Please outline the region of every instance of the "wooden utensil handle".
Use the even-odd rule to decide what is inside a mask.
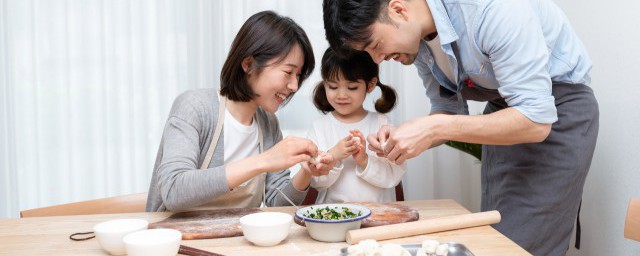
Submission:
[[[178,253],[183,255],[194,256],[224,256],[224,255],[211,252],[191,247],[183,245],[180,245]]]
[[[406,223],[395,224],[348,231],[346,235],[346,242],[349,244],[355,244],[363,240],[367,239],[384,240],[417,235],[460,229],[499,223],[501,219],[500,212],[494,211],[457,215],[417,221]]]

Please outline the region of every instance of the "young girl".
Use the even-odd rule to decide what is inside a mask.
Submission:
[[[246,21],[235,38],[221,72],[219,94],[214,88],[186,91],[175,100],[165,127],[150,186],[146,211],[179,211],[195,207],[232,208],[258,207],[263,203],[269,206],[290,204],[277,190],[281,191],[298,204],[303,200],[312,176],[327,173],[330,168],[322,164],[312,165],[291,179],[287,168],[298,163],[308,161],[317,155],[317,148],[312,141],[301,138],[283,138],[276,117],[273,113],[291,98],[314,68],[314,58],[310,43],[304,31],[293,21],[269,11],[256,13]]]
[[[344,60],[339,59],[331,49],[327,49],[323,56],[321,69],[323,81],[316,86],[314,93],[314,105],[326,115],[315,121],[308,134],[309,139],[313,140],[320,150],[327,150],[328,155],[334,157],[328,166],[334,166],[327,175],[314,177],[310,185],[318,190],[318,195],[316,203],[327,203],[351,201],[371,201],[376,202],[395,201],[395,194],[393,189],[401,180],[405,172],[404,167],[396,165],[368,150],[366,146],[366,140],[363,134],[376,133],[380,127],[388,123],[388,118],[383,113],[387,113],[394,107],[396,99],[395,91],[391,87],[381,84],[378,77],[378,66],[366,52],[354,54],[351,58]],[[376,101],[375,108],[378,113],[368,111],[362,107],[367,94],[377,86],[382,90],[382,97]]]

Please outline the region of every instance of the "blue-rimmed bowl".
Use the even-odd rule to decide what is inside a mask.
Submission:
[[[326,242],[342,242],[346,240],[345,237],[347,231],[360,228],[362,220],[370,216],[372,211],[368,208],[360,205],[352,204],[318,204],[301,208],[295,212],[296,217],[304,222],[311,237],[316,240]],[[337,211],[342,211],[343,207],[350,209],[350,211],[357,214],[361,212],[360,216],[348,219],[338,220],[322,220],[306,217],[308,212],[315,212],[316,209],[328,207]]]

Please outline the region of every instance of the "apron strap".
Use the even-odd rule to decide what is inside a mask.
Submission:
[[[263,136],[262,132],[261,125],[258,119],[259,119],[259,115],[256,114],[256,120],[258,128],[258,133],[259,149],[259,153],[263,153],[264,149]],[[267,207],[266,200],[266,176],[265,179],[265,183],[263,191],[262,206]]]
[[[462,96],[462,88],[464,87],[463,80],[467,79],[467,76],[461,63],[458,59],[460,55],[458,49],[457,43],[455,41],[450,44],[456,60],[457,67],[457,73],[455,74],[457,81],[452,82],[457,85],[456,95],[457,99],[458,114],[465,114],[465,100]]]
[[[224,119],[226,110],[226,97],[219,97],[220,99],[219,107],[219,111],[213,137],[212,139],[204,160],[201,165],[200,169],[207,169],[210,163],[213,154],[218,142],[222,129],[224,123]]]
[[[226,97],[220,96],[218,91],[219,100],[220,98],[219,109],[216,125],[212,139],[208,149],[204,160],[201,165],[200,169],[207,169],[211,161],[214,152],[218,142],[223,127],[226,110]],[[263,136],[261,126],[259,120],[259,115],[255,114],[258,128],[259,153],[262,153],[264,150]],[[263,194],[262,203],[266,208],[266,184],[263,190]]]

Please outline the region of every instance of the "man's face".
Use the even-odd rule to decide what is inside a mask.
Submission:
[[[380,22],[378,21],[371,25],[370,29],[372,33],[369,45],[357,44],[353,44],[353,47],[368,52],[374,61],[378,64],[384,61],[392,59],[406,65],[410,65],[414,62],[419,50],[420,38],[420,30],[414,25],[408,22],[400,20],[394,24]]]

